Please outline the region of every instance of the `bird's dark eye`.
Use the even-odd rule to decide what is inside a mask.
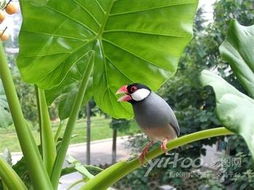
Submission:
[[[135,86],[131,86],[130,90],[131,92],[132,93],[136,91],[137,89],[137,87]]]

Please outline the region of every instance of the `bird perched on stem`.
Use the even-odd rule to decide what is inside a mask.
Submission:
[[[166,147],[168,141],[177,138],[180,134],[180,130],[175,114],[165,100],[158,95],[156,93],[152,92],[150,88],[142,84],[134,83],[135,84],[126,85],[122,86],[115,94],[122,94],[124,95],[117,100],[120,102],[127,102],[131,103],[135,114],[135,119],[142,130],[145,134],[149,137],[150,141],[144,148],[141,153],[139,157],[140,162],[143,163],[151,145],[156,141],[161,141],[161,148],[166,154],[167,150],[167,145]]]

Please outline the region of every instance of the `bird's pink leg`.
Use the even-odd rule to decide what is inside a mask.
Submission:
[[[167,138],[164,138],[161,144],[161,149],[166,155],[167,153],[167,148],[168,150],[167,146],[166,146],[169,140],[169,138],[165,137]]]
[[[150,142],[146,144],[141,153],[139,157],[139,160],[142,165],[144,164],[145,159],[147,152],[148,154],[149,149],[154,143],[155,142],[151,141]]]

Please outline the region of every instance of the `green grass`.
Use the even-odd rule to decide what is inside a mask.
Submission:
[[[91,137],[92,141],[97,140],[109,138],[112,138],[112,130],[109,126],[111,119],[107,119],[100,117],[94,117],[92,118],[91,127]],[[14,127],[9,127],[11,128],[5,128],[7,129],[0,128],[0,152],[3,152],[5,148],[7,148],[12,152],[18,152],[21,150],[20,149],[17,137],[15,131]],[[71,141],[71,144],[81,143],[86,142],[86,121],[84,120],[78,120],[74,129],[73,133],[73,137]],[[130,127],[127,131],[121,132],[118,133],[118,136],[122,136],[132,134],[138,133],[139,129],[138,128],[134,122],[132,122]],[[37,143],[39,144],[39,136],[38,129],[39,128],[35,127],[31,130],[35,138]],[[57,129],[58,124],[57,123],[52,125],[53,127],[53,132],[55,133]],[[64,130],[63,128],[61,134],[63,134]]]

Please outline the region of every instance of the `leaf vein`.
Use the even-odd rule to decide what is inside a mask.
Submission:
[[[32,33],[37,34],[47,35],[48,36],[59,37],[63,38],[76,40],[86,42],[84,41],[88,41],[89,40],[85,40],[78,38],[77,38],[70,36],[58,35],[54,33],[50,33],[40,32],[36,31],[38,32],[34,31],[29,31],[23,30],[22,32]]]
[[[116,44],[111,41],[107,40],[103,38],[102,40],[120,49],[139,59],[148,63],[158,68],[163,69],[163,68],[151,62],[140,56],[135,54],[136,53],[133,53],[126,49]]]
[[[68,15],[66,14],[65,13],[53,8],[53,7],[46,6],[47,8],[54,11],[70,20],[82,26],[86,29],[93,33],[95,36],[96,34],[96,32],[94,31],[89,27],[83,23],[78,21],[79,20],[74,19]]]
[[[79,4],[81,3],[76,0],[73,0],[73,2],[80,6],[84,11],[88,13],[88,14],[95,22],[100,28],[101,24],[92,13],[88,10],[87,9],[86,7],[81,4]]]
[[[150,8],[141,10],[130,11],[128,12],[124,12],[112,14],[109,15],[110,17],[123,15],[130,14],[140,13],[148,11],[152,11],[154,10],[167,8],[177,6],[188,5],[195,4],[195,2],[191,2],[187,3],[183,3],[173,4],[165,6],[162,6]]]
[[[184,38],[187,36],[182,36],[170,35],[166,34],[154,33],[146,32],[138,31],[124,30],[121,29],[117,30],[107,30],[102,33],[112,33],[116,32],[117,34],[117,32],[130,33],[135,33],[139,34],[152,35],[167,37],[176,38]]]
[[[95,0],[95,1],[103,13],[106,14],[106,12],[99,2],[97,1],[99,0]]]
[[[122,71],[116,66],[108,56],[105,56],[106,59],[111,63],[113,67],[117,70],[123,75],[124,75],[126,79],[127,79],[131,82],[133,83],[135,82],[131,79]]]

